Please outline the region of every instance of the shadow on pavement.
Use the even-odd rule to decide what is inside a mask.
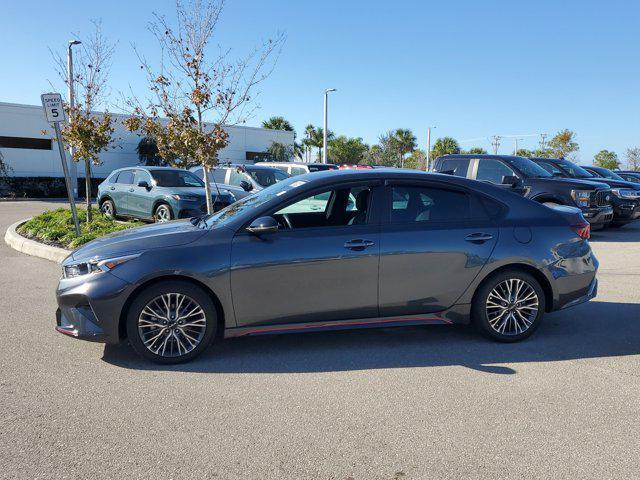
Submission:
[[[596,231],[592,231],[590,241],[595,242],[640,242],[640,220],[637,220],[632,223],[616,228],[608,228]]]
[[[140,359],[127,344],[105,346],[103,361],[128,369],[179,371],[209,373],[301,373],[457,365],[492,374],[516,374],[512,367],[495,365],[528,362],[547,362],[640,354],[640,304],[598,302],[594,301],[565,311],[548,314],[538,331],[529,339],[523,342],[511,344],[496,343],[481,336],[470,326],[428,326],[261,336],[222,340],[191,363],[167,366],[154,364]]]

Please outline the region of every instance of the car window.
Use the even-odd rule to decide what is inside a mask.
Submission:
[[[135,172],[134,179],[133,181],[134,185],[138,185],[139,182],[144,181],[151,185],[152,180],[151,177],[147,171],[141,170],[136,170]]]
[[[444,173],[449,173],[461,177],[466,177],[467,175],[469,164],[470,163],[469,159],[457,159],[454,158],[450,159],[445,159],[441,160],[440,167],[438,171]]]
[[[536,163],[549,172],[549,173],[554,174],[558,174],[564,176],[565,174],[561,169],[551,163],[544,161],[537,161]]]
[[[243,172],[238,170],[237,168],[232,168],[229,180],[229,184],[235,186],[240,186],[241,181],[246,181],[250,183],[249,180],[248,176]]]
[[[391,191],[392,204],[390,210],[390,223],[416,223],[466,220],[472,217],[470,195],[463,192],[432,187],[414,186],[392,186]]]
[[[225,179],[226,175],[228,169],[224,168],[215,168],[211,170],[209,174],[210,178],[210,182],[211,181],[215,183],[225,183]]]
[[[121,171],[116,180],[116,183],[121,184],[132,184],[133,182],[134,174],[132,170],[124,170],[126,171]]]
[[[192,173],[184,170],[159,170],[150,170],[151,174],[157,186],[164,187],[204,187],[204,182]]]
[[[300,228],[326,226],[341,226],[363,224],[367,223],[371,192],[371,187],[367,185],[329,190],[311,195],[276,211],[273,215],[279,222],[283,228]]]
[[[566,171],[568,172],[571,177],[582,178],[594,178],[594,175],[588,171],[571,161],[563,159],[560,159],[555,162]]]
[[[263,187],[267,187],[277,183],[291,176],[277,169],[268,168],[270,169],[248,169],[248,173],[254,181],[258,184]]]
[[[512,169],[499,160],[493,159],[479,159],[476,179],[479,180],[486,181],[498,184],[502,184],[503,177],[508,176],[514,176],[515,174]]]
[[[293,166],[292,165],[290,174],[293,175],[300,175],[308,173],[304,167]]]

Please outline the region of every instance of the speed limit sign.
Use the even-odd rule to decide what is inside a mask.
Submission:
[[[58,93],[48,93],[41,95],[42,104],[45,112],[47,121],[51,123],[64,122],[66,119],[61,95]]]

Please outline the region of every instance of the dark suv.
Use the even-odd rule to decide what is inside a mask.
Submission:
[[[546,170],[527,158],[514,156],[494,155],[473,155],[455,154],[438,157],[434,164],[434,171],[484,181],[503,186],[534,200],[549,206],[566,205],[580,208],[584,217],[591,225],[592,229],[602,228],[613,220],[613,209],[610,202],[611,190],[607,184],[579,179],[557,178]]]
[[[614,215],[611,226],[618,227],[629,223],[640,217],[640,194],[638,185],[627,181],[616,174],[606,169],[598,167],[582,167],[569,160],[564,159],[532,158],[532,160],[556,177],[588,180],[607,184],[611,189],[611,201],[614,211]]]

